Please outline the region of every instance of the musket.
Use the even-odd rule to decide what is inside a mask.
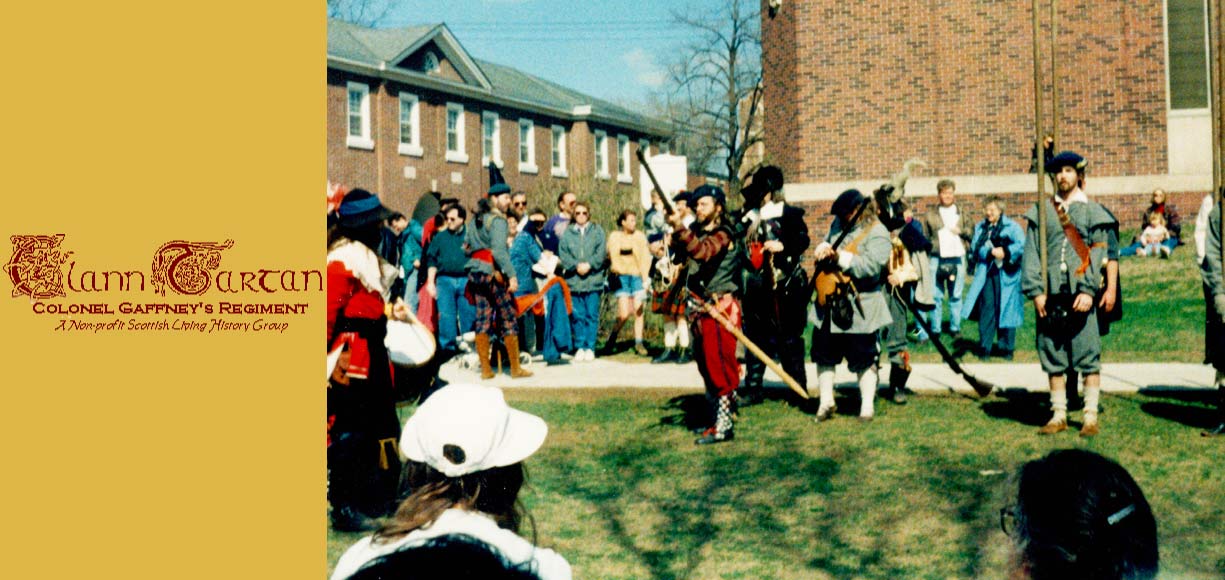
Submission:
[[[728,318],[713,306],[705,301],[691,289],[687,289],[690,300],[708,315],[724,326],[746,349],[780,377],[786,385],[804,399],[810,398],[805,387],[801,385],[792,377],[777,363],[730,322]]]
[[[658,182],[641,148],[636,151],[636,155],[640,163],[646,171],[655,191],[659,196],[664,207],[665,212],[669,215],[675,211],[675,207],[672,204],[671,200],[664,192]]]
[[[947,349],[940,339],[938,334],[934,333],[928,323],[912,301],[901,298],[901,300],[913,314],[916,321],[930,337],[932,344],[946,364],[956,373],[962,376],[980,397],[985,397],[990,394],[995,387],[990,383],[977,378],[963,369],[957,360]]]

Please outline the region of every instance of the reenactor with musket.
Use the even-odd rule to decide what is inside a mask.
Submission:
[[[725,442],[733,440],[733,397],[740,380],[739,363],[736,356],[737,340],[727,326],[739,326],[741,317],[738,282],[740,262],[733,231],[727,215],[724,192],[717,187],[703,184],[692,192],[691,199],[697,219],[686,228],[683,213],[675,210],[667,218],[675,230],[672,236],[672,249],[687,262],[686,292],[698,304],[690,309],[694,338],[695,358],[712,408],[714,421],[694,443],[701,445]],[[717,313],[717,317],[706,310],[707,305]]]
[[[741,250],[748,255],[743,269],[744,307],[744,333],[754,343],[779,361],[788,374],[802,385],[806,384],[803,332],[807,321],[806,312],[811,296],[807,275],[801,263],[810,242],[803,209],[785,203],[781,196],[784,175],[778,167],[767,165],[752,173],[750,183],[740,191],[745,203],[734,219],[742,239]],[[738,393],[741,404],[757,403],[762,397],[762,384],[766,365],[753,356],[747,356],[744,383]]]
[[[814,322],[811,344],[811,356],[817,367],[820,403],[815,420],[820,422],[832,419],[836,410],[833,391],[835,366],[845,359],[850,370],[857,374],[861,400],[859,418],[862,423],[874,418],[874,400],[878,378],[877,369],[879,354],[877,332],[892,321],[884,293],[888,263],[892,247],[888,230],[880,222],[872,199],[851,188],[835,199],[830,211],[835,219],[827,238],[815,249],[816,273],[814,280],[816,299],[812,312]]]

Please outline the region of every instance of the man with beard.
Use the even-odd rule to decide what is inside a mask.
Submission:
[[[801,261],[810,243],[803,209],[786,204],[784,200],[774,198],[781,192],[784,181],[782,171],[777,167],[767,164],[751,175],[751,182],[742,191],[744,205],[737,219],[743,238],[741,250],[747,252],[748,259],[742,271],[744,278],[744,328],[746,336],[767,353],[779,360],[784,370],[801,385],[806,384],[803,332],[807,322],[806,311],[811,293]],[[765,363],[750,355],[746,360],[746,375],[738,395],[744,405],[761,401]]]
[[[1067,430],[1067,371],[1075,371],[1084,377],[1084,420],[1079,434],[1084,438],[1100,433],[1098,421],[1098,405],[1100,394],[1101,337],[1097,317],[1096,295],[1101,285],[1102,265],[1106,259],[1111,228],[1117,227],[1114,218],[1098,204],[1088,199],[1081,187],[1087,162],[1078,154],[1066,150],[1052,158],[1046,167],[1056,186],[1056,195],[1030,209],[1026,216],[1029,223],[1023,260],[1022,289],[1025,296],[1033,300],[1038,319],[1036,327],[1037,349],[1042,369],[1047,373],[1051,396],[1052,418],[1038,432],[1047,435]],[[1046,281],[1042,277],[1042,257],[1039,252],[1040,236],[1046,236]],[[1038,211],[1046,212],[1045,232],[1039,232]]]
[[[667,217],[675,232],[672,239],[673,249],[688,262],[687,290],[718,311],[733,325],[739,325],[741,311],[738,297],[739,257],[734,250],[733,233],[726,215],[724,193],[717,187],[703,184],[693,192],[691,198],[697,218],[688,228],[684,226],[684,214],[677,210]],[[739,364],[736,357],[736,339],[723,324],[700,308],[690,308],[695,338],[695,358],[713,408],[714,422],[695,442],[701,446],[733,440],[732,406],[734,393],[739,384]]]

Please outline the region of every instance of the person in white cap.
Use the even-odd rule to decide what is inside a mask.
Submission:
[[[518,505],[518,495],[524,481],[523,461],[541,447],[549,428],[541,418],[509,407],[498,388],[458,383],[445,386],[426,399],[404,425],[399,448],[409,460],[405,479],[412,492],[400,505],[393,518],[371,536],[365,537],[349,548],[337,563],[331,580],[345,580],[367,563],[396,550],[426,543],[439,537],[464,535],[484,543],[501,554],[510,564],[527,566],[544,580],[568,580],[573,576],[567,560],[552,550],[539,548],[517,534],[523,517]]]

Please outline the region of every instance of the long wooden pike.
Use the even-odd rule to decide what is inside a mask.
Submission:
[[[639,148],[635,154],[643,168],[645,168],[649,178],[652,183],[654,189],[658,194],[664,206],[665,213],[671,215],[675,210],[671,200],[665,192],[663,191],[656,178],[651,167],[647,161],[641,148]]]
[[[786,385],[804,399],[810,399],[809,395],[805,387],[801,385],[792,377],[777,363],[730,322],[726,316],[691,290],[687,289],[691,300],[695,303],[707,314],[723,325],[746,349],[780,377]]]

